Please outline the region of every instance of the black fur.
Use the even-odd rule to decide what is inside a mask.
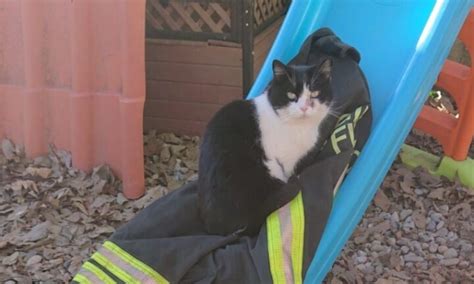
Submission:
[[[283,182],[271,177],[264,163],[264,152],[259,141],[260,134],[255,112],[255,107],[251,101],[236,101],[227,105],[218,112],[208,125],[203,138],[201,146],[199,165],[199,177],[198,181],[201,216],[209,233],[218,234],[230,234],[242,228],[246,228],[246,233],[253,235],[257,233],[267,216],[260,209],[262,202],[273,191],[281,187]]]
[[[235,101],[225,106],[215,114],[209,123],[204,134],[200,150],[198,190],[200,213],[208,233],[223,235],[231,234],[243,229],[245,234],[250,235],[257,234],[269,214],[289,201],[297,192],[281,192],[284,182],[271,176],[264,163],[266,158],[260,140],[261,135],[255,106],[253,101]],[[321,94],[317,99],[327,103],[331,98],[331,94],[326,90],[330,76],[331,61],[327,60],[319,66],[287,66],[276,60],[273,65],[274,77],[268,90],[268,98],[274,110],[284,107],[290,103],[287,93],[291,92],[298,96],[302,92],[304,83],[310,82],[310,90],[318,88]]]
[[[296,94],[298,99],[303,90],[304,84],[309,82],[309,88],[311,91],[320,90],[321,94],[317,99],[322,103],[327,103],[332,99],[331,92],[328,90],[329,86],[330,73],[332,66],[332,59],[327,59],[318,66],[314,65],[309,66],[305,65],[299,65],[287,66],[277,60],[274,60],[273,67],[274,78],[271,83],[269,89],[269,99],[274,109],[282,108],[288,105],[291,101],[286,94],[289,92]]]

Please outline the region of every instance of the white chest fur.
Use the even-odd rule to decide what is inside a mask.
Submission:
[[[256,98],[255,102],[261,134],[261,142],[267,159],[265,163],[271,175],[281,180],[286,182],[292,174],[297,163],[302,158],[309,152],[315,144],[319,135],[318,126],[327,113],[327,108],[310,117],[286,121],[282,121],[273,109],[269,102],[266,94],[263,94]]]

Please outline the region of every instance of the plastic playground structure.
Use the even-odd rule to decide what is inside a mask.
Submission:
[[[458,107],[460,114],[459,119],[447,114],[436,110],[425,105],[415,123],[415,127],[434,136],[439,141],[443,148],[445,156],[441,158],[406,145],[402,149],[401,158],[404,163],[411,168],[422,166],[427,169],[433,174],[445,176],[451,179],[459,178],[460,182],[474,189],[474,160],[467,156],[474,132],[474,73],[472,68],[447,59],[437,79],[436,85],[442,89],[447,90],[452,96]],[[474,9],[471,11],[459,33],[458,37],[465,46],[469,53],[471,60],[474,58]]]
[[[441,71],[438,81],[439,86],[451,92],[458,105],[461,117],[456,121],[444,118],[425,108],[415,126],[438,138],[447,156],[440,161],[449,164],[438,171],[439,158],[430,156],[406,147],[401,157],[409,158],[408,165],[429,165],[431,172],[454,177],[458,171],[472,171],[473,165],[466,155],[474,130],[474,72],[468,67],[460,66],[449,61],[442,68],[451,47],[474,3],[472,0],[437,0],[415,1],[393,0],[338,0],[302,1],[294,0],[290,7],[288,13],[261,71],[248,97],[253,98],[261,93],[271,77],[271,63],[273,59],[287,61],[295,55],[305,38],[318,28],[329,27],[346,42],[358,49],[362,57],[361,66],[368,80],[371,93],[374,119],[371,135],[360,156],[336,195],[332,211],[316,254],[305,277],[305,283],[318,283],[322,281],[368,206],[419,114],[428,94]],[[459,38],[466,44],[472,58],[474,46],[473,27],[474,11],[469,18]]]

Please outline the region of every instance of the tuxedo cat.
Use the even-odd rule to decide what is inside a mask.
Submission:
[[[256,235],[269,214],[284,204],[269,205],[268,200],[281,189],[291,176],[297,173],[300,161],[314,149],[319,137],[319,125],[331,112],[331,103],[332,97],[330,83],[332,64],[331,59],[327,59],[318,66],[287,66],[276,59],[273,63],[273,79],[265,92],[261,95],[251,100],[233,101],[219,110],[207,125],[200,148],[198,190],[200,213],[208,233],[226,235],[240,230],[247,235]]]

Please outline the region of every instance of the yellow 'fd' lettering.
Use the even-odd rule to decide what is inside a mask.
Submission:
[[[360,118],[362,115],[362,107],[358,107],[355,112],[354,119],[355,122],[357,122]]]
[[[337,154],[341,153],[341,150],[339,146],[340,142],[349,139],[350,143],[354,148],[358,140],[355,137],[355,130],[357,123],[368,110],[370,108],[367,106],[362,106],[355,109],[354,113],[341,115],[337,123],[336,128],[332,134],[330,138],[333,150]]]
[[[337,126],[340,126],[347,122],[347,121],[351,119],[351,114],[344,114],[342,115],[341,115],[338,121]]]
[[[354,123],[357,124],[357,123],[368,110],[369,109],[368,106],[362,106],[358,108],[357,108],[354,115]]]
[[[356,141],[354,137],[354,124],[350,123],[347,125],[349,137],[351,142],[352,146],[355,147]]]
[[[344,140],[348,138],[347,137],[345,133],[339,136],[340,132],[345,131],[346,125],[342,125],[337,128],[336,128],[331,136],[331,143],[335,153],[338,154],[341,152],[341,151],[337,143]]]
[[[355,147],[357,140],[355,139],[354,132],[354,123],[350,122],[349,123],[341,125],[335,129],[332,135],[331,136],[331,140],[332,146],[336,154],[339,154],[341,151],[339,146],[338,143],[349,138],[349,139],[351,143],[352,147]]]

